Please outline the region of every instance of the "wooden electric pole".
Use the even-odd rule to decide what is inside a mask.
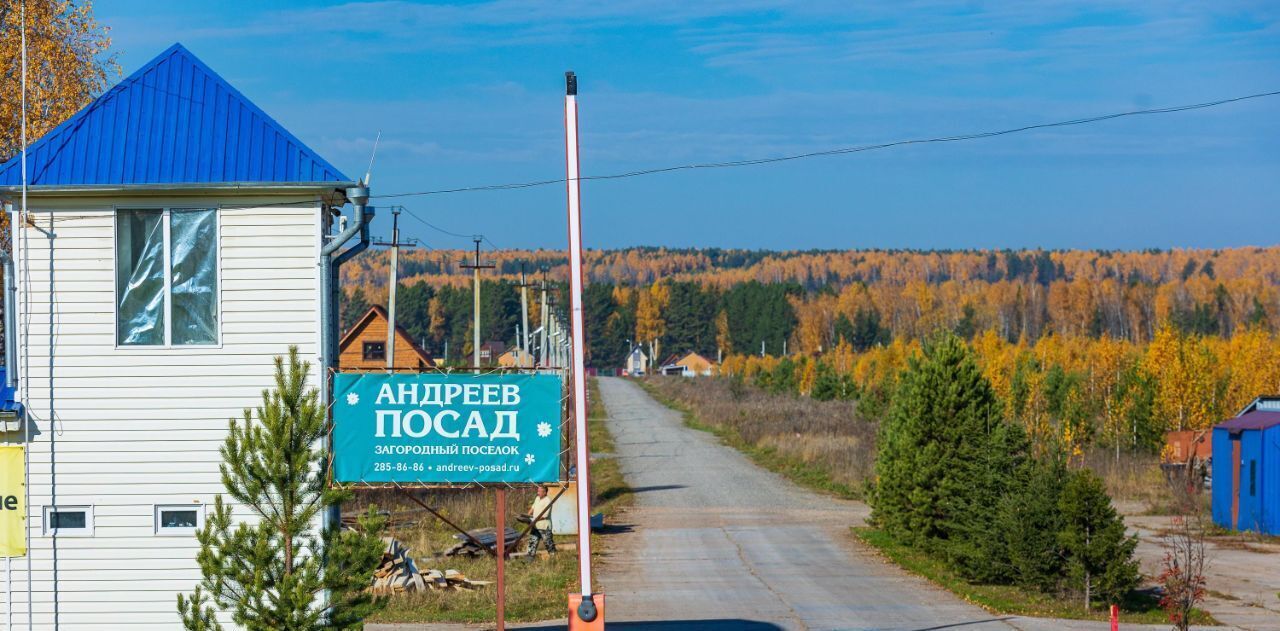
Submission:
[[[544,267],[542,271],[542,278],[540,282],[540,320],[539,363],[544,368],[549,366],[547,351],[548,347],[548,343],[550,312],[548,302],[548,290],[546,278],[546,271]]]
[[[372,245],[390,247],[389,272],[388,317],[388,331],[385,351],[386,365],[388,369],[394,368],[394,355],[396,336],[396,299],[398,284],[398,252],[401,247],[415,248],[418,244],[418,239],[411,239],[401,242],[398,230],[398,216],[404,207],[398,206],[392,206],[393,223],[391,242],[375,240]]]
[[[528,300],[527,293],[528,289],[531,285],[527,281],[524,261],[522,261],[520,275],[521,309],[521,340],[520,367],[529,367],[530,362],[526,359],[530,357],[530,346],[528,320]]]

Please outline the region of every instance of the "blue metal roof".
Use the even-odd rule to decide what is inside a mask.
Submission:
[[[28,147],[28,184],[36,187],[190,184],[347,182],[352,181],[301,142],[181,45],[174,45],[89,104],[85,108]],[[0,165],[0,187],[19,186],[21,175],[20,155]]]

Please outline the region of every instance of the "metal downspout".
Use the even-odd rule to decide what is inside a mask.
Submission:
[[[16,285],[14,278],[14,265],[12,257],[6,252],[0,249],[0,262],[3,266],[3,292],[4,332],[5,387],[14,389],[16,382],[16,316],[14,312]]]
[[[353,204],[354,212],[353,220],[347,228],[323,245],[320,251],[321,303],[321,403],[328,410],[331,393],[330,370],[337,367],[338,313],[338,272],[340,265],[368,247],[370,243],[369,224],[374,216],[374,209],[366,206],[370,191],[366,185],[346,189],[345,196]],[[340,523],[340,506],[335,505],[322,512],[322,527],[326,532],[332,525]],[[360,241],[335,257],[339,249],[358,232]]]

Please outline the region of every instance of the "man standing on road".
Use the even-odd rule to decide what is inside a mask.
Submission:
[[[540,541],[544,542],[548,554],[554,554],[556,550],[551,527],[550,510],[553,500],[548,494],[547,486],[539,484],[536,489],[537,495],[530,510],[530,518],[534,520],[533,526],[529,534],[529,541],[527,554],[531,558],[535,556]]]

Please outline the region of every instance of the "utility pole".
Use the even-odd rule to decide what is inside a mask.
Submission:
[[[553,313],[548,320],[549,334],[549,345],[547,348],[548,353],[547,356],[548,366],[562,367],[558,355],[559,334],[558,327],[558,321]]]
[[[394,358],[396,335],[396,299],[398,283],[398,252],[401,247],[415,247],[419,244],[417,239],[410,239],[404,242],[400,241],[398,229],[398,217],[403,208],[402,206],[393,206],[391,210],[393,219],[392,239],[389,243],[379,240],[374,241],[372,245],[390,247],[389,274],[388,317],[388,329],[385,353],[386,361],[386,367],[390,369],[394,368]]]
[[[522,342],[520,362],[520,367],[526,367],[526,358],[530,357],[528,319],[528,305],[527,290],[530,285],[527,281],[524,262],[522,261],[520,275],[521,307],[521,322]]]
[[[550,313],[548,302],[548,297],[546,275],[546,271],[543,267],[542,274],[542,278],[540,282],[540,317],[541,329],[539,347],[539,359],[542,367],[548,367],[547,355]]]
[[[505,564],[507,548],[505,537],[505,515],[506,497],[504,488],[498,486],[495,490],[496,520],[496,529],[497,537],[495,549],[497,556],[496,569],[497,609],[496,624],[498,631],[505,631]],[[481,339],[480,322],[481,292],[480,269],[494,269],[494,264],[483,264],[480,259],[480,246],[483,236],[477,235],[472,238],[475,244],[474,257],[472,264],[461,263],[460,267],[473,270],[473,362],[474,372],[478,375],[481,371]]]
[[[484,237],[476,235],[473,239],[475,246],[474,262],[470,264],[462,263],[460,267],[473,270],[473,366],[478,374],[480,367],[480,357],[481,337],[480,324],[481,292],[480,269],[494,269],[494,264],[482,264],[480,258],[480,244]]]

